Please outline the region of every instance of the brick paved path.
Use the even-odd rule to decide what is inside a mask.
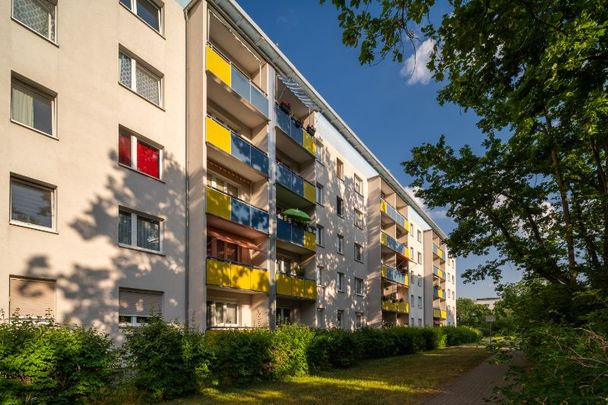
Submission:
[[[491,364],[493,358],[490,358],[475,368],[466,373],[447,386],[443,388],[441,392],[424,403],[426,405],[468,405],[487,404],[489,399],[492,395],[494,387],[504,385],[506,373],[510,364]],[[522,352],[514,352],[511,361],[512,364],[522,365],[525,361]]]

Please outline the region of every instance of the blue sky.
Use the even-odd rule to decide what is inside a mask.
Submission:
[[[424,69],[418,69],[412,78],[409,68],[406,75],[402,74],[403,65],[387,60],[373,66],[360,66],[357,49],[347,48],[341,43],[341,32],[337,25],[336,12],[331,4],[320,5],[317,0],[238,0],[238,2],[254,20],[279,47],[307,79],[332,106],[391,172],[406,186],[411,180],[403,171],[399,163],[409,158],[411,148],[422,143],[436,141],[440,134],[444,134],[449,144],[456,148],[466,144],[478,147],[483,137],[475,125],[476,117],[453,105],[439,106],[436,100],[436,93],[440,86],[431,81],[425,82]],[[459,277],[458,295],[462,297],[482,297],[495,295],[492,281],[473,284],[463,284]],[[448,233],[454,225],[441,211],[432,213],[432,217]],[[458,258],[458,273],[482,261],[479,257]],[[505,281],[516,281],[520,276],[511,271],[506,274]]]

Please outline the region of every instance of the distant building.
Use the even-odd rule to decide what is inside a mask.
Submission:
[[[487,307],[492,310],[493,310],[497,302],[501,299],[497,297],[491,297],[489,298],[479,298],[475,300],[475,304],[483,305]]]

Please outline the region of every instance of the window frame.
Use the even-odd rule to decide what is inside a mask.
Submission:
[[[361,329],[365,327],[366,325],[364,314],[363,312],[356,312],[355,315],[355,329]]]
[[[364,278],[354,277],[354,286],[355,294],[359,296],[365,296],[365,287]]]
[[[344,218],[344,210],[345,212],[344,203],[344,199],[339,196],[336,196],[336,215],[341,218]]]
[[[359,176],[355,174],[353,182],[354,190],[358,195],[363,196],[363,181]]]
[[[337,272],[336,275],[336,291],[344,293],[345,291],[344,286],[345,288],[345,274],[342,272]]]
[[[363,212],[357,209],[355,209],[354,212],[354,226],[362,230],[364,229],[364,216]]]
[[[324,186],[317,182],[316,185],[316,203],[321,206],[324,206]]]
[[[9,212],[9,224],[22,227],[53,233],[57,233],[57,187],[53,185],[43,182],[11,173],[9,179],[9,202],[8,206]],[[13,199],[12,186],[13,181],[32,187],[40,189],[45,189],[51,193],[50,203],[51,201],[51,227],[48,227],[21,221],[12,218]]]
[[[129,90],[150,103],[164,111],[164,74],[157,69],[156,69],[139,57],[121,46],[119,46],[118,59],[118,84]],[[137,71],[138,67],[154,77],[158,79],[159,103],[157,104],[152,100],[149,99],[137,91]],[[129,86],[121,81],[121,54],[130,59],[131,68],[130,69],[130,81]]]
[[[137,13],[138,7],[138,3],[142,0],[130,0],[131,7],[127,6],[120,0],[117,2],[132,14],[138,19],[155,32],[165,39],[164,34],[164,5],[159,5],[158,2],[151,0],[143,0],[147,1],[155,7],[157,8],[158,14],[159,29],[158,30],[151,25],[145,20]]]
[[[316,233],[315,231],[316,238],[316,242],[317,246],[325,247],[324,246],[324,228],[322,225],[318,224],[316,226]]]
[[[164,227],[165,229],[164,219],[153,215],[140,212],[123,206],[119,206],[118,213],[118,221],[117,225],[119,225],[121,212],[127,213],[131,214],[131,243],[129,244],[119,241],[120,234],[117,234],[117,244],[119,247],[141,251],[147,253],[155,254],[164,256]],[[137,245],[137,220],[139,217],[158,222],[159,230],[159,251],[143,247]]]
[[[360,263],[363,263],[363,256],[364,254],[363,249],[363,245],[356,242],[352,245],[354,245],[354,260]],[[359,249],[360,251],[360,256],[358,259],[357,255]]]
[[[229,300],[221,301],[209,300],[207,306],[211,308],[207,316],[208,320],[208,324],[211,328],[216,327],[223,328],[236,328],[244,326],[241,325],[243,316],[242,315],[242,306],[237,302],[232,302]],[[219,303],[222,307],[222,322],[225,318],[225,312],[227,305],[234,305],[236,310],[236,323],[233,324],[224,322],[218,323],[216,317],[217,307]],[[210,320],[209,316],[210,314],[212,318]]]
[[[423,261],[422,255],[421,251],[420,253],[419,251],[417,255],[418,264],[422,264],[422,259]]]
[[[345,177],[344,170],[344,163],[341,159],[337,158],[336,159],[336,177],[340,180],[344,181]]]
[[[56,114],[57,116],[57,93],[35,82],[13,72],[12,71],[10,89],[10,121],[13,123],[53,139],[58,140],[57,131]],[[16,88],[21,88],[22,92],[29,93],[33,93],[43,98],[49,99],[51,103],[51,132],[50,134],[13,118],[13,89],[16,84]],[[31,114],[35,114],[33,110]]]
[[[344,236],[340,234],[337,234],[336,245],[336,249],[337,253],[343,255],[344,253]]]
[[[46,3],[53,8],[54,30],[52,30],[53,38],[47,37],[17,18],[14,14],[15,0],[11,0],[11,20],[12,20],[30,31],[54,45],[58,47],[58,21],[57,23],[58,10],[57,1],[47,0],[33,0],[36,1],[42,1]],[[49,34],[51,34],[51,27],[49,27]],[[51,23],[51,19],[49,19],[49,24]]]
[[[119,126],[119,134],[118,159],[118,163],[120,166],[134,171],[145,176],[164,183],[163,177],[164,173],[164,147],[155,142],[151,141],[148,139],[123,126]],[[159,155],[158,160],[158,166],[159,176],[157,177],[142,171],[138,167],[138,142],[157,150]],[[130,156],[131,164],[130,166],[124,163],[120,162],[120,137],[123,135],[130,136]]]
[[[338,309],[336,314],[336,318],[337,328],[342,329],[344,328],[344,312],[346,312],[342,309]]]

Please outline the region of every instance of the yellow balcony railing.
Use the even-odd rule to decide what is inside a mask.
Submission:
[[[403,302],[393,301],[385,300],[387,301],[382,301],[382,310],[387,312],[408,313],[409,313],[409,303],[407,302]]]
[[[381,267],[381,274],[384,279],[391,281],[408,286],[409,284],[409,278],[407,274],[400,271],[388,265],[382,264]]]
[[[438,308],[434,308],[433,311],[433,317],[437,319],[441,319],[443,320],[447,319],[447,312]]]
[[[445,300],[445,292],[444,290],[439,288],[435,288],[434,291],[434,298],[437,299]]]
[[[317,292],[316,281],[279,273],[276,277],[277,294],[279,295],[306,299],[315,300]]]
[[[444,271],[439,268],[435,266],[433,266],[433,275],[439,278],[440,279],[444,280],[445,278]]]
[[[207,280],[207,284],[238,289],[265,292],[269,292],[269,278],[266,270],[240,263],[231,262],[213,258],[208,258],[206,268]]]
[[[406,258],[409,258],[409,250],[404,244],[400,243],[394,238],[384,232],[381,232],[380,237],[381,244],[385,246]]]
[[[433,245],[433,254],[437,257],[443,261],[445,261],[445,252],[440,248],[437,245]]]
[[[390,218],[398,225],[404,229],[408,232],[410,228],[409,223],[405,217],[399,213],[396,209],[383,199],[380,199],[380,207],[381,213],[385,214],[386,216]]]

